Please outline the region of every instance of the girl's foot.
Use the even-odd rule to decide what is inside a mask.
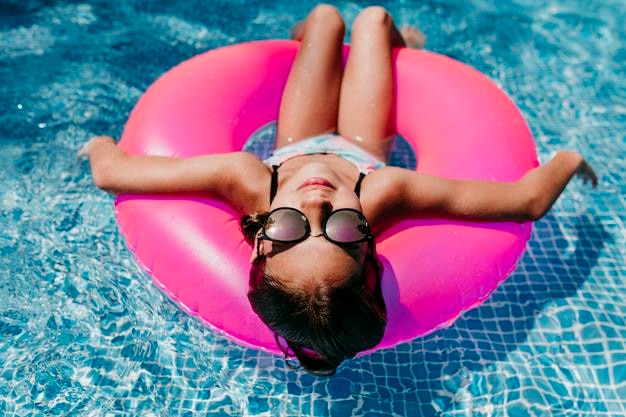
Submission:
[[[406,25],[401,28],[400,33],[407,47],[417,49],[423,49],[426,43],[427,39],[425,35],[416,27]]]

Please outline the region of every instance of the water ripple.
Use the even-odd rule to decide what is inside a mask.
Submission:
[[[130,109],[151,81],[176,63],[206,49],[237,42],[286,36],[291,25],[306,14],[313,3],[212,0],[177,3],[137,0],[113,3],[96,0],[79,3],[7,0],[0,14],[0,102],[5,106],[0,114],[0,385],[0,415],[343,415],[563,415],[626,416],[623,381],[626,376],[625,244],[624,177],[626,110],[626,36],[624,26],[626,11],[619,0],[597,3],[522,0],[511,3],[488,0],[456,1],[384,2],[399,23],[418,25],[427,33],[429,49],[460,59],[486,73],[518,103],[536,137],[540,159],[545,162],[556,149],[566,147],[584,152],[601,175],[601,184],[594,192],[574,181],[548,217],[536,223],[532,240],[516,272],[482,306],[463,315],[454,325],[419,340],[347,362],[332,379],[320,379],[286,368],[281,358],[236,345],[184,313],[154,286],[131,256],[117,230],[112,208],[113,198],[93,187],[86,163],[75,160],[75,152],[92,134],[109,133],[119,137]],[[360,2],[337,3],[349,23],[363,7]]]

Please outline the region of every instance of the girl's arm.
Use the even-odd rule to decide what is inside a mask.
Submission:
[[[595,172],[578,153],[570,151],[561,151],[546,165],[531,170],[518,181],[513,183],[471,180],[451,180],[410,172],[400,173],[399,192],[395,209],[399,215],[413,215],[418,212],[427,212],[471,219],[496,220],[514,220],[519,221],[536,220],[544,216],[554,203],[574,174],[581,176],[585,182],[590,181],[594,187],[598,184]]]
[[[129,156],[117,146],[112,138],[107,136],[99,136],[91,139],[79,152],[79,156],[87,156],[90,162],[94,183],[100,188],[112,193],[168,193],[202,191],[212,193],[237,206],[247,205],[256,200],[255,189],[265,189],[254,183],[269,176],[267,169],[254,155],[240,152],[214,155],[206,155],[188,158],[180,158],[157,156]]]

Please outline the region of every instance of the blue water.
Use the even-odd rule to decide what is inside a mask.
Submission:
[[[482,306],[463,315],[453,326],[416,341],[346,362],[333,378],[319,379],[286,367],[280,358],[238,346],[209,330],[171,303],[138,267],[120,237],[113,216],[112,197],[92,187],[87,164],[75,160],[75,151],[94,133],[120,134],[127,116],[139,96],[157,76],[180,61],[208,49],[249,40],[285,37],[290,26],[313,6],[313,2],[270,1],[163,1],[88,2],[3,0],[0,9],[0,416],[188,416],[301,416],[626,416],[626,273],[625,269],[626,51],[626,5],[621,1],[535,1],[499,2],[495,0],[382,2],[401,24],[419,25],[428,36],[427,48],[456,58],[483,71],[505,90],[521,108],[535,136],[540,158],[544,163],[559,148],[572,148],[586,155],[602,180],[594,191],[575,180],[547,217],[536,223],[532,239],[518,269]],[[337,2],[349,22],[367,2]]]

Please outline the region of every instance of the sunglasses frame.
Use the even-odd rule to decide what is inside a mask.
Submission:
[[[327,240],[339,246],[344,246],[367,241],[370,249],[370,255],[373,255],[373,244],[374,238],[366,218],[363,214],[357,210],[350,208],[342,208],[332,211],[324,220],[322,224],[322,235],[312,234],[309,220],[303,212],[293,207],[278,207],[271,211],[268,215],[266,220],[257,237],[257,257],[260,257],[260,242],[263,240],[282,243],[298,243],[303,241],[312,236],[322,236]],[[362,238],[357,240],[346,242],[337,241],[328,236],[326,229],[327,222],[335,213],[346,211],[357,213],[363,220],[367,229],[367,234]],[[268,236],[265,231],[268,222],[272,214],[280,210],[285,210],[294,211],[304,218],[305,222],[305,231],[304,235],[297,239],[289,240],[284,240],[274,239]]]
[[[283,357],[288,368],[295,370],[302,369],[302,365],[297,360],[297,356],[292,350],[287,341],[281,336],[278,333],[274,332],[275,341],[280,350],[283,354]],[[284,340],[284,341],[287,346],[285,346],[281,343],[280,339]]]
[[[296,370],[304,369],[308,372],[318,376],[333,376],[336,372],[336,368],[325,370],[306,369],[299,360],[298,355],[294,352],[297,350],[302,351],[297,344],[289,341],[275,332],[274,335],[276,343],[283,354],[286,366],[291,369]],[[281,342],[281,338],[284,342],[285,346]]]

